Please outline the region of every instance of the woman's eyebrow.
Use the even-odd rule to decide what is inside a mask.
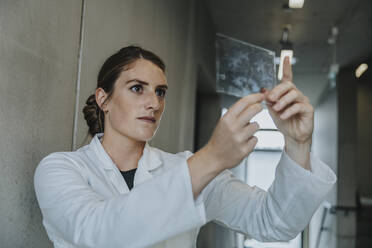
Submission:
[[[149,83],[139,79],[134,78],[136,79],[130,79],[125,82],[125,84],[127,84],[131,82],[135,82],[139,83],[143,85],[149,85]],[[158,87],[168,89],[168,86],[165,84],[161,85],[156,86]]]

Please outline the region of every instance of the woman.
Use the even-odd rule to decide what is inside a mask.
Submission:
[[[95,93],[89,97],[83,110],[92,138],[91,143],[73,152],[56,152],[45,157],[37,167],[34,180],[36,194],[43,217],[43,224],[55,247],[194,247],[199,228],[208,221],[214,221],[262,241],[287,240],[294,238],[308,223],[312,215],[336,180],[334,173],[325,165],[310,154],[311,138],[313,127],[313,110],[307,98],[291,83],[292,77],[288,59],[286,60],[283,81],[271,91],[247,96],[238,101],[219,121],[208,144],[196,153],[186,152],[171,154],[149,146],[147,142],[156,132],[164,109],[167,84],[164,64],[158,56],[139,47],[130,46],[122,49],[107,59],[101,68]],[[260,103],[265,100],[269,105],[269,111],[279,129],[285,136],[285,149],[277,168],[275,181],[267,192],[255,187],[251,187],[238,180],[227,170],[235,166],[252,151],[258,139],[252,135],[259,129],[257,123],[250,123],[251,118],[263,109]]]

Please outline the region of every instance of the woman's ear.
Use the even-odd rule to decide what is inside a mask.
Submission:
[[[95,92],[96,101],[99,107],[104,111],[105,111],[104,106],[103,105],[107,97],[107,93],[101,88],[97,88]]]

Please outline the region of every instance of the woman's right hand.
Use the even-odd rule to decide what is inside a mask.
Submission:
[[[241,99],[233,105],[219,121],[207,145],[190,157],[188,161],[194,196],[196,198],[206,185],[223,170],[232,168],[239,164],[242,160],[252,152],[257,142],[257,138],[253,135],[259,128],[258,123],[250,123],[252,118],[263,109],[261,103],[264,99],[264,94],[259,93],[246,96]]]
[[[257,138],[253,136],[255,132],[259,130],[259,126],[257,122],[250,123],[251,119],[263,109],[261,103],[264,99],[264,94],[259,93],[246,96],[241,99],[232,106],[219,121],[209,141],[205,147],[221,170],[233,168],[252,152],[257,142]]]

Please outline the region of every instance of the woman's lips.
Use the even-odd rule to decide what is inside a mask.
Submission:
[[[137,118],[139,119],[146,122],[151,123],[155,123],[156,121],[157,120],[153,117],[141,117]]]

